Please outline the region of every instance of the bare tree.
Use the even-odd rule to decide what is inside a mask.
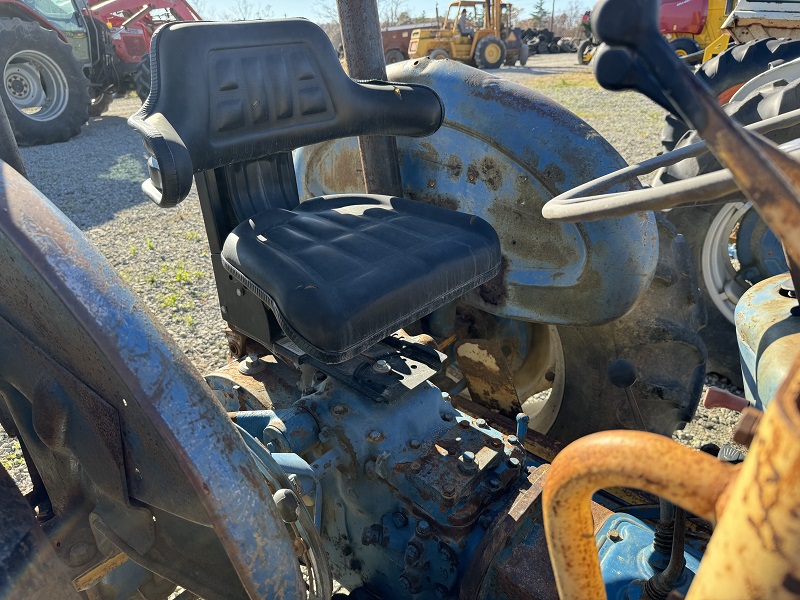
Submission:
[[[400,24],[402,16],[407,21],[409,18],[405,0],[378,0],[378,8],[382,26],[390,26]]]
[[[223,20],[236,21],[271,18],[273,15],[271,6],[260,2],[254,2],[250,0],[236,0],[230,9],[220,14],[220,16]]]

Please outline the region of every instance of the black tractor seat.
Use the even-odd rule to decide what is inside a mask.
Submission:
[[[497,236],[489,224],[475,217],[398,197],[360,195],[316,197],[291,211],[277,209],[260,212],[236,227],[226,239],[222,253],[222,265],[272,309],[285,333],[304,351],[328,362],[340,362],[495,276],[500,268]]]
[[[142,189],[161,206],[174,206],[188,195],[194,174],[207,229],[223,315],[232,327],[269,346],[283,334],[309,355],[326,363],[339,363],[352,358],[380,340],[499,274],[501,256],[498,236],[489,224],[478,217],[403,198],[374,195],[334,195],[299,202],[291,157],[292,149],[312,143],[356,135],[429,135],[437,130],[445,117],[439,97],[426,86],[377,82],[355,83],[343,72],[334,49],[321,29],[308,21],[295,19],[248,23],[183,23],[166,25],[154,38],[151,53],[153,80],[150,98],[129,123],[141,133],[152,156],[151,178]]]

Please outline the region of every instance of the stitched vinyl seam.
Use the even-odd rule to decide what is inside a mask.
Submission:
[[[417,310],[396,320],[382,329],[382,331],[365,337],[340,352],[328,352],[320,349],[309,342],[290,325],[285,317],[280,311],[272,298],[237,268],[220,255],[223,267],[240,282],[244,285],[272,310],[285,334],[303,350],[313,357],[326,362],[339,363],[348,360],[409,322],[413,321],[431,312],[431,306],[443,304],[462,295],[494,277],[500,272],[501,267],[499,263],[488,271],[478,275],[456,288],[436,297]]]

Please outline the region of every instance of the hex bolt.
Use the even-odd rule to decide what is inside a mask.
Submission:
[[[485,428],[487,427],[487,423],[484,418],[479,418],[478,420],[477,418],[476,425],[480,428]]]
[[[497,438],[492,438],[490,441],[490,446],[493,448],[497,449],[502,447],[503,443],[501,439]]]
[[[469,451],[464,451],[466,452],[463,452],[461,457],[464,462],[465,463],[470,464],[474,463],[475,459],[475,455],[473,452]]]
[[[390,373],[392,369],[388,362],[384,359],[380,359],[374,363],[372,367],[374,371],[381,374],[385,374]]]
[[[460,421],[459,422],[459,427],[466,430],[471,428],[470,420],[464,419]]]
[[[422,520],[417,523],[416,530],[417,535],[421,537],[427,537],[430,533],[430,525],[426,520]]]
[[[519,459],[515,457],[510,457],[507,462],[508,466],[511,468],[516,469],[520,468],[521,464]]]
[[[489,479],[488,483],[490,488],[495,491],[499,490],[501,488],[502,484],[500,479],[496,477],[493,477]]]
[[[407,517],[400,511],[395,511],[392,516],[392,520],[396,528],[403,528],[407,525],[408,521]]]
[[[416,560],[419,556],[419,550],[415,545],[411,544],[406,547],[406,557],[411,561]]]
[[[414,449],[418,449],[421,445],[420,441],[416,439],[412,439],[409,443],[410,448]]]
[[[368,437],[370,442],[375,443],[379,442],[383,439],[383,435],[380,431],[374,430],[373,431],[369,433]]]
[[[446,403],[450,404],[451,402],[450,394],[446,392],[442,392],[442,400]]]
[[[445,421],[449,422],[453,420],[454,416],[452,413],[446,412],[441,414],[441,418]]]
[[[341,416],[347,413],[348,411],[347,407],[343,405],[339,404],[335,405],[334,405],[332,409],[332,413],[336,416]]]
[[[455,494],[455,485],[449,482],[442,485],[442,495],[447,498],[452,498]]]
[[[413,473],[418,473],[421,469],[421,465],[419,462],[415,461],[411,463],[410,468]]]
[[[619,542],[623,540],[623,537],[619,531],[615,529],[610,529],[607,535],[607,536],[609,540],[615,543]]]
[[[517,445],[519,441],[519,439],[514,435],[510,435],[508,438],[508,440],[509,444],[513,445]]]
[[[238,368],[238,370],[241,374],[248,375],[254,375],[264,370],[267,366],[265,362],[261,361],[256,353],[249,353],[244,360],[240,361]]]
[[[405,575],[401,575],[399,579],[399,582],[402,589],[406,591],[409,591],[411,587],[411,583],[409,579]]]

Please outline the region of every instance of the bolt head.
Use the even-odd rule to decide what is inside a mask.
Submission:
[[[466,451],[462,454],[462,458],[465,463],[474,463],[475,459],[475,454],[470,451]]]
[[[451,403],[451,401],[450,394],[446,392],[442,392],[442,398],[445,403]]]
[[[416,439],[412,439],[411,441],[410,439],[409,446],[413,449],[417,449],[421,446],[421,442],[420,441]]]
[[[489,479],[488,483],[491,489],[497,491],[495,490],[501,489],[500,488],[502,484],[499,478],[494,477]]]
[[[332,411],[334,415],[339,416],[346,414],[348,411],[347,407],[343,405],[339,404],[333,406]]]
[[[413,473],[418,473],[421,469],[421,465],[419,462],[415,461],[413,463],[412,461],[410,468]]]
[[[503,443],[501,439],[497,438],[492,438],[490,441],[490,445],[491,447],[496,449],[502,447]]]
[[[422,520],[417,523],[416,529],[416,533],[421,536],[427,536],[430,532],[430,525],[426,520]]]
[[[406,526],[408,522],[407,517],[401,512],[397,511],[393,513],[392,519],[394,524],[397,528],[402,528]]]
[[[469,420],[465,419],[464,419],[460,421],[459,422],[459,427],[466,430],[466,429],[470,429],[471,426]]]
[[[419,554],[418,548],[417,547],[413,545],[409,545],[406,549],[406,555],[409,559],[413,560],[417,558],[418,558]]]
[[[441,418],[445,421],[449,422],[453,420],[454,416],[452,413],[446,412],[441,414]]]
[[[485,421],[486,420],[481,418],[476,421],[476,425],[481,428],[486,428],[487,426],[487,422]]]
[[[382,374],[388,373],[392,370],[390,365],[386,360],[380,359],[374,363],[372,367],[375,372]]]
[[[622,541],[623,537],[619,531],[615,529],[610,529],[607,535],[608,539],[615,543]]]
[[[508,437],[508,440],[511,445],[517,445],[519,441],[517,437],[514,435],[512,435]]]
[[[377,431],[378,430],[373,430],[373,431],[369,433],[369,440],[373,442],[376,442],[381,440],[382,436],[381,432]]]
[[[406,591],[410,590],[411,586],[411,582],[409,580],[406,576],[400,576],[399,581],[401,588]]]
[[[451,483],[445,483],[442,487],[442,492],[443,496],[448,497],[450,497],[454,496],[455,492],[455,485]]]
[[[508,466],[514,469],[516,469],[520,468],[521,464],[519,459],[515,457],[510,457],[507,462]]]

